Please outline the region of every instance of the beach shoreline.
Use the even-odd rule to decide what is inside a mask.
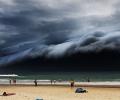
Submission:
[[[120,88],[120,82],[75,82],[74,88],[75,87],[95,87],[110,88]],[[37,85],[38,86],[63,86],[70,87],[70,82],[69,81],[63,82],[58,82],[54,83],[50,84],[52,83],[48,81],[46,82],[42,81],[44,82],[38,80]],[[17,81],[19,82],[17,82],[14,84],[15,83],[9,84],[9,82],[4,83],[0,83],[0,86],[34,86],[35,84],[34,85],[34,80],[30,81],[32,82],[25,82],[27,83],[23,82],[24,83]]]

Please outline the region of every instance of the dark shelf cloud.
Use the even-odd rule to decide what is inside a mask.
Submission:
[[[119,52],[120,48],[119,46],[120,44],[120,7],[119,9],[120,4],[119,0],[103,0],[99,1],[95,0],[89,1],[91,0],[0,0],[0,65],[1,67],[18,62],[23,62],[27,59],[31,59],[35,61],[34,59],[42,58],[47,59],[54,59],[54,63],[57,63],[55,59],[58,59],[61,61],[61,58],[71,59],[75,55],[79,57],[85,61],[82,62],[89,62],[87,58],[84,59],[87,55],[90,60],[91,56],[86,54],[96,53],[95,58],[99,61],[97,54],[101,54],[102,59],[107,56],[103,54],[104,50],[111,51],[110,53],[113,53],[111,57],[115,55],[113,51],[117,51],[117,60],[119,60],[120,56]],[[108,62],[112,59],[104,59]],[[80,63],[79,59],[73,59],[78,61]],[[118,65],[118,62],[112,62]],[[108,66],[110,63],[104,63]],[[72,62],[75,64],[73,60],[69,60]],[[66,61],[61,63],[66,64]]]

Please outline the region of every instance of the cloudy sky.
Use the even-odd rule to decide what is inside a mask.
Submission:
[[[99,52],[105,48],[110,49],[120,49],[119,45],[120,45],[120,0],[0,0],[0,66],[26,58],[35,58],[40,56],[44,56],[48,58],[57,58],[63,56],[67,53],[68,54],[72,54],[76,52]]]

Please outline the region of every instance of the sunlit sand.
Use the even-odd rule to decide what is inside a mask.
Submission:
[[[89,93],[77,94],[76,95],[75,90],[77,87],[72,88],[64,86],[36,86],[38,87],[32,86],[0,86],[0,91],[1,95],[4,91],[11,93],[16,93],[16,95],[8,96],[0,96],[0,100],[35,100],[37,98],[43,98],[43,100],[120,100],[120,88],[110,88],[94,87],[84,87],[88,92]]]

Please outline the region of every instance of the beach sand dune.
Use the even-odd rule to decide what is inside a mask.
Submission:
[[[35,100],[37,98],[43,98],[45,100],[120,100],[120,88],[109,88],[93,87],[85,87],[84,89],[88,90],[88,93],[81,94],[77,94],[74,92],[77,87],[71,89],[70,87],[60,86],[40,86],[36,87],[32,86],[0,86],[0,91],[1,95],[4,91],[11,93],[16,93],[16,95],[10,96],[0,96],[0,100]]]

